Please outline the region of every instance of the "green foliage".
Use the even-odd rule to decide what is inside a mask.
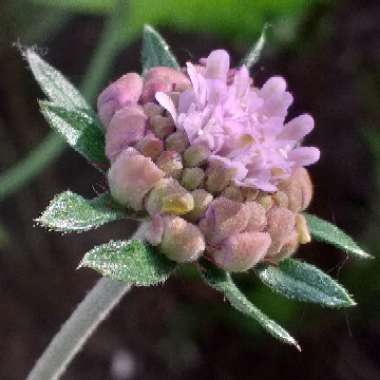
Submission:
[[[77,194],[70,191],[66,191],[54,197],[47,208],[36,221],[39,224],[52,230],[65,233],[72,232],[81,232],[91,230],[99,227],[107,223],[122,219],[129,217],[125,212],[115,206],[114,202],[109,194],[105,193],[92,200],[88,200]]]
[[[174,55],[172,54],[168,45],[161,35],[153,28],[149,25],[145,25],[143,33],[142,60],[143,73],[147,72],[147,71],[156,66],[161,66],[172,67],[178,70],[180,67]]]
[[[139,240],[134,240],[130,241],[112,241],[94,248],[85,255],[79,266],[80,267],[88,267],[97,271],[104,276],[138,286],[148,286],[157,284],[163,282],[168,278],[175,268],[176,264],[157,252],[153,251],[153,249]]]
[[[260,58],[263,49],[266,41],[266,36],[267,30],[269,26],[268,24],[265,24],[259,38],[251,47],[248,51],[245,57],[243,58],[242,63],[246,65],[248,69],[250,69],[257,63]]]
[[[326,221],[315,216],[310,214],[304,213],[306,219],[311,233],[313,237],[317,240],[331,244],[353,256],[364,259],[366,259],[373,257],[367,253],[356,244],[351,237],[350,237],[336,226]]]
[[[266,330],[273,336],[285,343],[293,345],[300,350],[300,348],[296,340],[284,329],[268,317],[249,301],[241,292],[235,284],[229,274],[205,262],[203,267],[202,275],[206,282],[212,287],[223,294],[233,307],[244,314],[254,319]]]
[[[97,118],[94,114],[83,109],[75,109],[62,107],[45,101],[39,101],[40,109],[46,120],[52,128],[65,138],[67,142],[72,148],[85,157],[88,161],[96,166],[100,164],[107,164],[108,161],[105,155],[105,140],[103,131],[99,123]]]
[[[312,265],[292,259],[287,259],[280,263],[279,266],[262,266],[255,269],[255,272],[262,282],[267,285],[274,291],[289,298],[300,301],[317,303],[329,307],[348,307],[356,305],[345,289],[328,275]]]
[[[87,102],[80,93],[61,73],[46,62],[32,49],[28,48],[23,51],[23,54],[27,61],[37,82],[38,82],[42,90],[51,102],[61,107],[69,109],[73,109],[77,108],[81,109],[90,110],[90,107]]]

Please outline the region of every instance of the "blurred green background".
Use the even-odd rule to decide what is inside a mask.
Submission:
[[[92,99],[103,86],[123,73],[140,69],[140,35],[144,23],[152,23],[166,38],[181,62],[205,56],[214,48],[228,48],[236,64],[258,37],[264,24],[269,22],[268,41],[261,60],[252,70],[258,84],[273,74],[284,74],[295,97],[292,113],[309,112],[315,116],[317,127],[308,141],[322,150],[322,159],[311,171],[315,185],[315,198],[310,211],[334,222],[351,234],[376,257],[380,252],[378,227],[380,220],[380,28],[380,5],[379,1],[265,0],[163,0],[159,2],[151,0],[114,1],[110,0],[2,0],[0,7],[0,352],[0,380],[24,379],[36,358],[99,276],[88,270],[74,271],[81,257],[92,246],[114,238],[126,238],[134,226],[124,221],[83,235],[61,236],[34,227],[33,222],[54,195],[68,188],[89,197],[104,186],[104,179],[78,155],[65,147],[50,131],[38,111],[37,100],[42,94],[14,44],[37,45],[44,58],[64,73]],[[358,262],[325,245],[313,243],[300,250],[299,255],[333,275],[352,292],[359,306],[349,311],[324,309],[283,299],[263,287],[253,276],[245,275],[239,279],[242,287],[256,304],[290,331],[301,343],[304,352],[299,353],[267,336],[255,323],[231,309],[218,294],[207,288],[189,270],[185,270],[165,285],[151,289],[138,288],[128,295],[90,341],[62,379],[68,380],[187,379],[295,379],[380,380],[380,267],[379,260]]]

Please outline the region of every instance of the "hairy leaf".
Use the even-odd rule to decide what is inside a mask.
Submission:
[[[251,47],[244,58],[243,57],[242,64],[246,65],[248,69],[252,68],[258,61],[259,60],[266,41],[266,33],[269,26],[268,24],[265,24],[259,38]]]
[[[161,66],[172,67],[179,70],[179,65],[174,55],[172,54],[168,45],[161,35],[150,25],[146,25],[145,24],[143,34],[142,61],[143,73],[147,72],[147,71],[156,66]]]
[[[157,284],[165,281],[170,275],[175,268],[176,264],[157,252],[151,247],[138,240],[130,241],[112,241],[94,248],[85,255],[78,267],[88,267],[94,269],[104,276],[109,277],[115,280],[124,281],[139,286],[148,286]]]
[[[35,78],[39,84],[42,90],[52,103],[65,108],[70,109],[79,108],[89,110],[91,109],[87,102],[76,88],[57,70],[42,59],[33,49],[28,48],[22,51],[29,65]]]
[[[223,293],[232,306],[244,314],[254,319],[274,337],[288,344],[294,345],[297,349],[301,350],[296,340],[284,329],[274,321],[267,316],[247,299],[243,293],[237,287],[229,274],[205,262],[205,269],[202,273],[202,275],[205,280],[210,286]]]
[[[306,219],[311,233],[313,237],[317,240],[325,242],[333,245],[345,251],[353,256],[366,259],[373,257],[359,247],[347,234],[331,223],[310,214],[304,213]]]
[[[87,200],[81,196],[70,191],[66,191],[54,197],[47,208],[36,221],[40,225],[59,232],[82,232],[97,228],[107,223],[118,220],[129,217],[126,213],[116,207],[109,193],[105,193],[91,200]]]
[[[264,266],[256,268],[255,271],[259,278],[274,291],[289,298],[301,301],[317,303],[329,307],[348,307],[356,305],[345,289],[328,275],[312,265],[299,261],[291,259],[287,259],[280,263],[279,266]]]
[[[40,101],[40,108],[42,113],[47,121],[53,129],[63,136],[69,145],[96,166],[100,164],[107,164],[108,161],[105,155],[105,140],[103,131],[96,117],[91,112],[81,109],[70,109],[58,106],[48,102]]]

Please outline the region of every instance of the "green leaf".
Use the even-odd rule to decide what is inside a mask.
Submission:
[[[41,111],[47,121],[53,129],[63,136],[69,145],[96,166],[108,163],[105,153],[105,142],[104,133],[96,117],[91,112],[81,109],[69,109],[55,105],[49,102],[39,101]]]
[[[244,314],[256,320],[269,334],[285,343],[293,345],[299,350],[301,350],[296,340],[284,329],[274,321],[268,317],[248,300],[235,284],[229,274],[205,262],[205,270],[202,272],[202,276],[209,285],[218,291],[223,293],[232,306]]]
[[[157,284],[165,281],[170,275],[175,268],[176,264],[157,252],[151,247],[138,240],[130,241],[111,241],[100,246],[96,247],[86,254],[78,267],[88,267],[94,269],[104,276],[109,277],[115,280],[124,281],[139,286],[148,286]]]
[[[76,88],[58,71],[42,59],[33,49],[28,48],[22,51],[22,52],[28,63],[36,80],[39,84],[42,90],[52,103],[65,108],[70,109],[79,108],[89,110],[91,109],[87,102]]]
[[[171,67],[176,69],[180,68],[178,63],[174,55],[172,54],[168,45],[161,35],[150,25],[144,25],[143,37],[142,58],[143,73],[145,73],[152,68],[156,66],[162,66]]]
[[[316,240],[325,242],[333,245],[340,249],[341,249],[354,256],[365,259],[374,258],[358,246],[347,234],[331,223],[310,214],[304,213],[309,228],[312,235]]]
[[[242,64],[246,65],[248,69],[251,69],[257,62],[259,60],[266,41],[266,33],[269,26],[269,24],[265,24],[262,30],[261,34],[259,38],[251,47],[244,58],[243,57]]]
[[[330,307],[350,307],[356,305],[345,289],[328,275],[312,265],[292,259],[283,260],[278,266],[266,266],[256,268],[255,272],[264,284],[268,286],[274,291],[286,297],[300,301],[316,303]]]
[[[81,232],[91,230],[99,227],[107,223],[118,220],[128,218],[128,214],[117,208],[109,194],[105,193],[92,200],[88,200],[77,194],[70,191],[66,191],[54,197],[47,208],[36,221],[40,225],[59,232]]]

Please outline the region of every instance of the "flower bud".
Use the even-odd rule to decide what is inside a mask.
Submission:
[[[192,195],[194,200],[194,208],[188,213],[185,216],[186,219],[191,222],[195,222],[201,218],[203,216],[212,200],[213,200],[213,196],[205,190],[203,189],[197,189],[191,192]]]
[[[281,261],[293,255],[297,250],[299,246],[298,232],[294,231],[290,234],[290,236],[289,237],[282,247],[278,254],[275,255],[275,257],[269,259],[272,263],[276,264]]]
[[[272,240],[272,244],[269,250],[267,255],[270,257],[276,256],[288,240],[290,235],[292,234],[295,229],[295,214],[289,210],[285,208],[281,207],[273,207],[268,211],[267,215],[268,231],[270,235]]]
[[[162,153],[163,149],[163,144],[162,140],[159,139],[153,135],[147,135],[139,141],[137,143],[135,146],[136,149],[141,152],[144,156],[152,158],[153,160],[155,159]]]
[[[280,183],[278,187],[282,191],[287,194],[289,202],[289,209],[294,212],[299,212],[305,210],[309,205],[311,201],[313,193],[313,188],[311,180],[309,174],[305,168],[297,168],[289,179]]]
[[[201,230],[205,233],[207,240],[213,243],[217,243],[234,234],[242,232],[247,227],[250,215],[249,207],[247,205],[227,199],[228,198],[219,197],[212,202],[208,208],[205,216],[200,223]]]
[[[310,242],[311,242],[311,238],[309,230],[306,219],[305,218],[302,214],[297,214],[296,217],[296,229],[298,236],[298,240],[300,244],[306,244]]]
[[[157,114],[159,115],[155,115],[150,118],[150,127],[153,132],[158,138],[163,139],[174,132],[175,130],[175,126],[173,121],[171,117],[168,117],[164,116]]]
[[[242,190],[238,187],[234,185],[230,185],[223,191],[221,195],[224,197],[234,201],[240,202],[244,202],[244,196]]]
[[[282,207],[288,208],[289,201],[286,193],[282,191],[277,191],[272,195],[272,199],[275,205]]]
[[[161,106],[157,104],[152,102],[148,102],[143,105],[144,113],[150,118],[157,115],[161,115],[164,111],[164,110]]]
[[[186,167],[197,167],[203,165],[206,161],[210,154],[210,151],[206,146],[197,144],[199,145],[193,145],[186,149],[183,156],[184,158],[184,163]]]
[[[202,234],[198,228],[194,225],[185,221],[182,217],[164,216],[164,231],[160,247],[161,252],[170,259],[180,263],[197,261],[196,260],[201,256],[205,249],[205,242]]]
[[[179,153],[183,153],[185,150],[189,145],[189,143],[188,138],[185,132],[178,130],[177,131],[173,133],[166,138],[166,149],[169,150],[173,150]]]
[[[143,138],[145,133],[147,119],[141,107],[137,105],[125,107],[116,112],[110,122],[106,134],[106,155],[112,162],[122,150],[134,144]]]
[[[258,189],[248,188],[250,187],[245,187],[240,190],[243,192],[243,193],[245,200],[249,202],[250,201],[255,201],[257,198],[260,192]]]
[[[267,222],[266,217],[266,211],[264,207],[258,203],[256,202],[246,202],[246,204],[249,209],[249,219],[248,224],[245,230],[245,231],[249,232],[256,231],[260,231],[265,227]]]
[[[206,186],[207,190],[214,194],[223,191],[228,185],[231,181],[235,172],[234,169],[226,168],[222,165],[214,164],[209,166],[206,172],[207,177],[206,182]]]
[[[133,104],[137,103],[142,93],[143,81],[139,75],[135,73],[128,73],[109,85],[99,96],[97,102],[98,115],[104,127],[107,128],[115,112],[127,105]]]
[[[156,246],[160,244],[161,243],[164,230],[164,225],[163,218],[159,215],[158,214],[154,216],[147,222],[145,222],[144,227],[144,236],[145,240],[149,242],[151,245]]]
[[[271,195],[260,192],[257,197],[256,200],[260,205],[264,207],[267,211],[273,206],[274,202],[271,196]]]
[[[243,272],[249,270],[260,261],[263,259],[271,243],[271,239],[269,234],[265,232],[243,232],[245,233],[235,234],[223,241],[221,248],[210,254],[217,266],[229,272]]]
[[[165,174],[155,165],[151,159],[140,154],[133,148],[127,148],[119,154],[117,158],[112,164],[108,174],[108,180],[111,196],[122,205],[130,207],[137,211],[142,209],[143,203],[143,198]]]
[[[156,184],[145,200],[145,207],[148,213],[152,216],[163,213],[169,213],[177,215],[182,215],[191,211],[194,207],[194,200],[191,194],[184,189],[178,182],[178,181],[172,178],[165,178],[156,183]]]
[[[157,92],[165,92],[165,93],[173,91],[183,91],[191,86],[190,82],[187,76],[182,72],[172,68],[166,67],[155,67],[146,74],[142,94],[142,99],[143,103],[153,101]]]
[[[203,170],[200,168],[185,168],[182,173],[182,174],[181,184],[188,190],[194,190],[198,187],[200,186],[203,181],[205,175]]]
[[[182,171],[183,168],[182,161],[180,154],[174,151],[166,150],[159,156],[156,162],[157,166],[163,171],[164,171],[167,176],[175,178],[180,178]]]

